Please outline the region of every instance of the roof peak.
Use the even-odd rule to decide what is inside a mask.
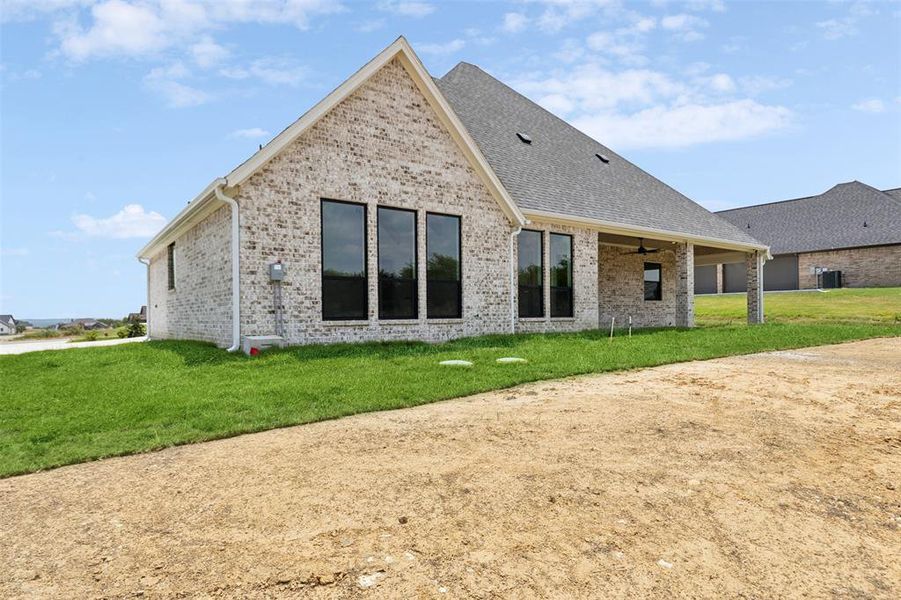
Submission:
[[[850,181],[837,183],[823,192],[807,196],[747,205],[716,211],[714,213],[719,214],[764,206],[788,203],[819,198],[833,190],[843,187],[852,186],[858,186],[866,188],[882,194],[889,190],[880,190],[858,180],[852,180]]]

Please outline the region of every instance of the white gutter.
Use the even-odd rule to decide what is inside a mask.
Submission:
[[[510,291],[510,333],[514,334],[516,331],[517,309],[516,302],[517,268],[514,259],[514,245],[516,237],[522,232],[522,226],[518,226],[511,232],[509,253],[511,274],[510,272],[510,282],[511,286]]]
[[[240,325],[240,238],[239,207],[236,201],[222,192],[222,188],[228,183],[225,179],[220,179],[213,190],[217,199],[229,205],[231,209],[231,234],[232,282],[232,345],[226,351],[231,352],[237,351],[240,347],[241,342]]]
[[[146,272],[147,300],[146,308],[145,325],[146,330],[145,335],[146,340],[150,341],[150,323],[151,307],[150,302],[151,298],[150,285],[150,259],[141,257],[137,259],[147,267]]]

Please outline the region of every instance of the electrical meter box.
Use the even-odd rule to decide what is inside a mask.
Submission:
[[[284,279],[286,271],[284,265],[280,262],[276,262],[269,265],[269,273],[271,281],[281,281]]]

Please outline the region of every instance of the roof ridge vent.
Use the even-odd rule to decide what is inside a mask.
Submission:
[[[610,159],[605,155],[600,153],[596,153],[595,156],[604,163],[606,164],[610,162]]]
[[[527,134],[523,132],[517,132],[516,134],[520,141],[528,145],[529,145],[533,142],[532,141],[531,137]]]

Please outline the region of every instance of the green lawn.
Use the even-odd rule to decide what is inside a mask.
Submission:
[[[103,457],[130,453],[375,410],[401,408],[537,380],[769,350],[810,346],[878,336],[901,335],[901,326],[893,323],[873,324],[771,324],[755,327],[731,326],[637,332],[631,339],[621,333],[611,342],[604,332],[544,335],[490,336],[433,345],[421,343],[397,343],[303,347],[269,352],[254,358],[230,354],[206,344],[190,342],[153,342],[112,347],[54,351],[0,357],[0,376],[3,392],[0,404],[0,477]],[[446,359],[474,360],[473,368],[440,367],[437,363]],[[494,359],[506,356],[525,357],[530,363],[499,365]]]
[[[864,289],[842,289],[825,291],[773,292],[765,293],[764,306],[766,321],[773,323],[802,323],[829,322],[901,324],[901,288],[868,288]],[[722,295],[703,295],[695,297],[696,323],[700,326],[745,323],[747,314],[745,294],[726,294]]]

